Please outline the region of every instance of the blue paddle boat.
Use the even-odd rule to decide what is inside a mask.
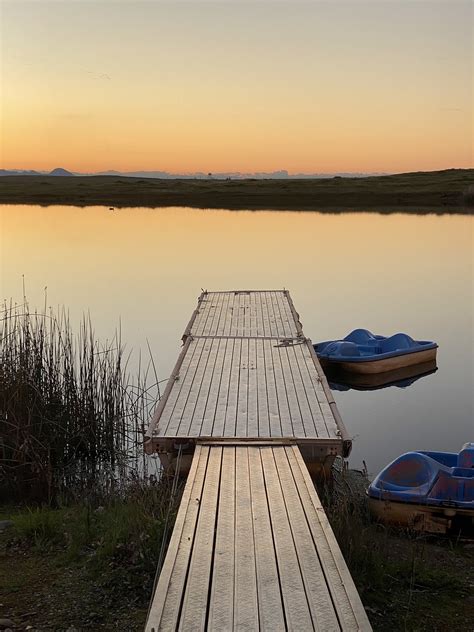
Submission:
[[[374,480],[368,488],[369,504],[371,511],[377,518],[386,523],[434,533],[446,533],[456,525],[470,529],[474,529],[474,443],[466,443],[459,453],[416,451],[407,453],[399,457],[385,468]]]
[[[389,337],[373,334],[365,329],[356,329],[343,339],[322,342],[315,344],[314,348],[322,366],[337,366],[344,370],[356,373],[369,374],[381,373],[436,360],[437,343],[429,341],[415,341],[408,335],[404,333],[398,333]]]

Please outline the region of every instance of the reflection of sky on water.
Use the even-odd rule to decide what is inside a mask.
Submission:
[[[149,340],[161,379],[170,374],[179,350],[180,339],[202,287],[209,289],[289,288],[306,332],[314,341],[340,338],[358,326],[385,335],[404,330],[413,337],[438,341],[438,371],[405,389],[393,388],[370,391],[335,391],[335,397],[349,433],[355,437],[351,462],[356,468],[364,459],[372,473],[402,452],[413,449],[458,450],[463,442],[474,439],[473,399],[473,218],[460,216],[424,216],[356,214],[332,215],[314,213],[205,211],[186,209],[128,209],[112,212],[102,207],[80,208],[64,207],[0,206],[1,250],[1,297],[22,301],[22,274],[32,305],[43,305],[43,288],[47,285],[49,304],[68,306],[73,324],[85,310],[90,312],[98,338],[111,338],[120,318],[123,339],[129,348],[145,350]]]

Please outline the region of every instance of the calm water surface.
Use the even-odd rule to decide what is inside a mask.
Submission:
[[[373,474],[399,454],[410,449],[457,450],[466,440],[474,441],[473,400],[473,217],[457,216],[380,215],[364,213],[329,215],[316,213],[203,211],[184,208],[109,210],[103,207],[76,208],[72,207],[0,206],[1,252],[1,297],[22,303],[22,274],[31,305],[43,305],[46,286],[49,304],[68,306],[72,321],[77,323],[84,310],[90,312],[98,338],[111,338],[120,320],[123,338],[129,348],[145,350],[149,340],[161,378],[169,376],[179,351],[180,338],[203,287],[214,290],[241,288],[289,288],[307,335],[315,341],[342,337],[357,326],[387,335],[403,330],[416,338],[438,341],[438,371],[403,389],[394,387],[373,391],[335,391],[335,397],[349,433],[354,437],[351,466],[360,467],[364,459]]]

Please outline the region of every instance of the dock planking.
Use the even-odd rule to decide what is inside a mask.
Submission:
[[[226,439],[254,440],[287,438],[304,446],[311,458],[322,460],[349,453],[351,443],[343,424],[310,340],[306,338],[289,293],[285,290],[270,290],[260,291],[241,290],[226,292],[203,292],[198,301],[198,305],[183,336],[184,346],[146,436],[147,452],[169,453],[180,442],[194,443],[199,439],[219,440]]]
[[[315,630],[321,632],[371,630],[366,614],[318,497],[298,447],[293,445],[237,446],[198,443],[196,449],[171,540],[152,603],[146,627],[147,632],[179,630],[251,631],[258,630]]]
[[[371,630],[368,619],[315,489],[308,468],[317,474],[322,467],[328,471],[336,455],[347,455],[352,447],[310,340],[306,338],[288,291],[244,291],[202,293],[183,338],[182,350],[146,436],[145,447],[149,453],[157,451],[165,467],[173,465],[173,457],[180,444],[191,466],[169,546],[150,608],[145,632],[199,630],[220,631],[291,631],[346,632]]]
[[[265,290],[261,291],[247,290],[237,290],[228,292],[203,292],[198,301],[198,306],[185,333],[186,335],[205,336],[286,338],[297,338],[303,334],[299,319],[287,290]]]

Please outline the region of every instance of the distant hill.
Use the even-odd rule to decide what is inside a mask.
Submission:
[[[51,176],[73,176],[74,174],[62,168],[55,168],[48,174]]]
[[[0,169],[0,176],[11,176],[38,175],[42,175],[40,172],[32,170],[12,170]]]
[[[71,176],[76,175],[71,172],[63,168],[56,168],[49,172],[30,170],[18,170],[0,169],[0,177],[3,176]]]

